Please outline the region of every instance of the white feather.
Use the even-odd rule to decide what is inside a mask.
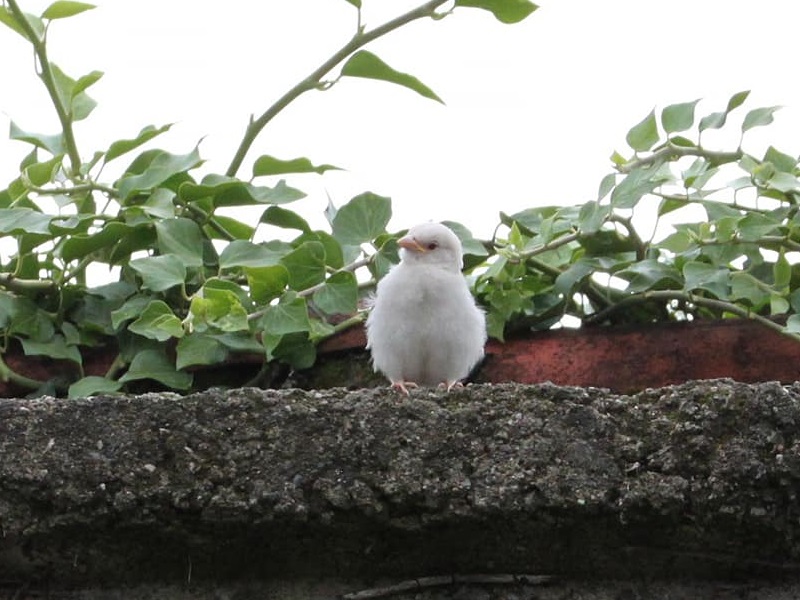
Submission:
[[[476,305],[461,271],[463,250],[457,236],[448,228],[438,223],[425,223],[412,228],[401,241],[401,261],[378,284],[373,307],[367,321],[368,347],[371,351],[375,370],[384,373],[395,386],[403,390],[405,384],[432,386],[443,384],[449,387],[465,377],[483,357],[486,331],[484,314]]]

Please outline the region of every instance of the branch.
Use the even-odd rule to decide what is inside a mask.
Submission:
[[[370,255],[370,256],[359,259],[333,272],[330,276],[344,272],[352,272],[360,268],[369,264],[373,259],[374,255]],[[298,297],[306,297],[311,295],[326,285],[327,280],[296,293]],[[263,316],[269,307],[265,307],[248,315],[247,320],[250,321],[257,319]]]
[[[739,317],[752,320],[795,341],[800,342],[800,334],[787,331],[783,326],[765,317],[752,312],[747,308],[725,301],[694,295],[690,293],[676,290],[658,290],[629,295],[619,301],[613,305],[584,319],[585,324],[597,323],[605,319],[608,315],[629,305],[641,303],[651,300],[659,300],[663,301],[676,300],[711,309],[718,310],[734,314]]]
[[[15,0],[8,0],[9,9],[31,43],[40,66],[41,72],[39,76],[46,88],[53,104],[62,127],[67,153],[70,159],[72,176],[79,177],[81,161],[72,126],[72,120],[67,108],[63,105],[58,92],[48,56],[44,37],[39,38]]]
[[[608,216],[608,221],[621,224],[627,231],[630,238],[634,243],[636,247],[636,251],[637,261],[641,261],[645,259],[647,253],[648,245],[641,238],[633,225],[631,218],[627,218],[617,214],[613,213]]]
[[[69,196],[76,194],[94,191],[98,191],[112,198],[118,198],[119,194],[118,190],[108,186],[91,181],[69,187],[57,188],[45,188],[31,185],[27,186],[30,191],[43,196],[47,196],[64,195]]]
[[[357,260],[331,273],[331,276],[344,272],[353,272],[360,268],[368,265],[372,262],[374,255],[371,255]],[[312,295],[317,291],[325,286],[327,282],[327,280],[301,291],[297,293],[299,297],[304,297]]]
[[[365,31],[360,28],[353,38],[310,74],[293,87],[282,96],[259,117],[249,123],[244,136],[226,172],[228,177],[235,177],[246,155],[257,137],[267,124],[292,102],[305,92],[318,88],[324,76],[338,64],[358,49],[378,38],[415,20],[436,15],[435,9],[447,2],[447,0],[430,0],[420,6],[381,25],[370,31]]]
[[[202,218],[204,223],[206,224],[219,234],[225,241],[233,241],[237,238],[224,228],[214,217],[190,202],[185,202],[181,204],[190,212],[196,216]]]
[[[58,287],[54,281],[24,279],[15,277],[12,273],[0,273],[0,286],[11,291],[20,293],[41,292],[48,292],[57,290]]]
[[[578,230],[562,236],[551,241],[526,251],[521,252],[516,255],[523,260],[528,259],[534,256],[557,248],[577,240],[583,235]]]
[[[637,168],[649,166],[656,164],[664,160],[677,158],[685,156],[696,156],[708,159],[709,161],[717,163],[725,163],[737,161],[742,158],[743,154],[742,150],[738,150],[734,152],[723,152],[706,150],[700,147],[694,146],[686,147],[667,142],[665,145],[648,156],[631,160],[618,167],[619,172],[625,174],[629,173]]]

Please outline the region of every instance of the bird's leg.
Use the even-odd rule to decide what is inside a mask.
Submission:
[[[451,391],[454,387],[459,388],[463,388],[463,382],[456,380],[454,381],[446,381],[441,383],[437,386],[439,389],[443,389],[447,391],[447,392]]]
[[[406,396],[410,395],[408,388],[417,388],[418,386],[415,382],[398,380],[396,381],[392,380],[390,388],[397,390]]]

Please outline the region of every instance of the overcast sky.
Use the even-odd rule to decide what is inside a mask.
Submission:
[[[462,221],[478,235],[489,236],[501,211],[514,212],[530,206],[580,203],[594,197],[601,177],[610,171],[609,154],[624,149],[625,132],[655,107],[704,97],[698,115],[722,109],[730,95],[744,89],[754,90],[746,107],[784,105],[773,126],[748,137],[745,149],[758,154],[770,142],[786,153],[800,154],[800,86],[797,82],[797,25],[800,21],[800,4],[789,0],[606,0],[540,0],[541,8],[520,25],[503,25],[483,10],[459,9],[445,20],[417,22],[368,47],[394,68],[417,76],[446,102],[444,106],[395,85],[349,78],[326,92],[310,92],[276,119],[258,140],[239,176],[249,177],[251,162],[262,153],[287,158],[306,156],[316,163],[332,163],[348,170],[289,179],[311,196],[293,207],[318,224],[329,194],[337,205],[366,189],[393,198],[395,230],[429,219]],[[231,0],[221,3],[198,0],[99,0],[97,9],[52,25],[50,57],[74,78],[97,68],[107,74],[89,93],[100,103],[94,114],[77,128],[78,144],[85,158],[118,138],[133,137],[144,125],[176,122],[174,129],[157,141],[159,146],[176,153],[187,153],[202,137],[201,153],[208,161],[197,174],[225,171],[251,113],[259,114],[351,37],[357,12],[346,0]],[[23,143],[7,141],[9,118],[30,131],[55,132],[58,125],[41,84],[34,78],[32,54],[18,35],[0,26],[0,180],[3,186],[16,175],[18,162],[29,151]],[[422,0],[363,0],[365,24],[370,28],[418,4]],[[49,2],[18,0],[26,11],[39,14]]]

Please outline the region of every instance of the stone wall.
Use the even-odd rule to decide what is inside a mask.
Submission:
[[[449,393],[416,389],[408,399],[386,389],[316,391],[239,389],[182,396],[163,394],[72,400],[0,400],[0,598],[228,598],[330,598],[362,591],[361,599],[396,593],[409,598],[568,598],[582,599],[694,597],[780,599],[800,596],[800,385],[744,384],[715,379],[623,396],[599,389],[533,385],[475,385]]]

